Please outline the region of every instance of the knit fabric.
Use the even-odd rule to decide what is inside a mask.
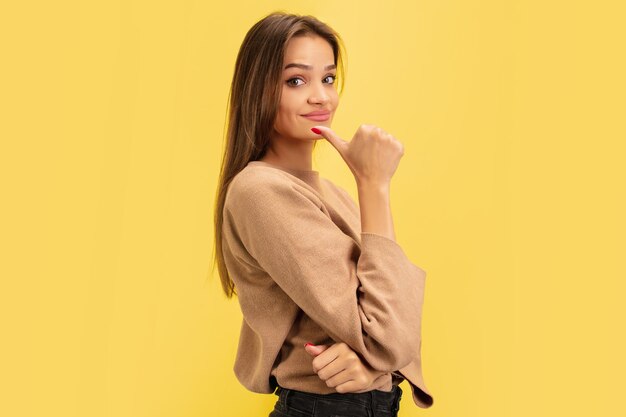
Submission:
[[[411,262],[397,242],[382,235],[361,231],[360,209],[347,191],[311,170],[296,170],[280,167],[261,161],[251,161],[229,183],[223,213],[223,254],[226,266],[235,285],[243,317],[234,368],[235,376],[250,392],[273,393],[277,384],[285,388],[323,394],[337,392],[317,376],[312,367],[313,357],[304,350],[304,343],[323,344],[346,343],[375,369],[388,372],[386,385],[381,390],[389,391],[404,379],[410,383],[415,404],[423,409],[433,405],[433,398],[424,383],[421,361],[421,322],[426,272]]]

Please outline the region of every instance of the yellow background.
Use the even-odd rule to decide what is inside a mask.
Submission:
[[[411,259],[428,272],[423,322],[424,375],[436,405],[425,411],[413,405],[406,381],[400,416],[626,416],[624,401],[625,237],[626,127],[625,8],[620,1],[265,1],[64,1],[13,2],[0,6],[0,137],[1,218],[0,307],[0,416],[126,417],[267,416],[277,398],[245,391],[232,372],[241,316],[236,299],[227,302],[211,269],[213,208],[228,90],[236,54],[247,29],[265,14],[278,9],[317,16],[341,33],[348,51],[347,84],[333,127],[347,141],[360,123],[378,124],[404,142],[406,151],[392,184],[392,201],[397,237]],[[314,168],[357,196],[351,173],[329,142],[317,146]]]

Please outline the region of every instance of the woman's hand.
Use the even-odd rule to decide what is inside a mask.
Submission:
[[[315,126],[312,130],[325,138],[336,148],[355,176],[357,183],[369,183],[384,184],[389,183],[396,170],[400,160],[404,153],[404,147],[396,138],[382,129],[373,125],[361,125],[357,130],[351,141],[347,142],[342,139],[332,130],[327,126]]]
[[[314,357],[312,364],[314,370],[322,380],[324,380],[329,387],[335,387],[336,391],[340,393],[356,393],[374,390],[380,388],[389,381],[384,377],[388,372],[379,371],[372,368],[359,357],[347,344],[341,342],[330,345],[306,345],[305,350]]]

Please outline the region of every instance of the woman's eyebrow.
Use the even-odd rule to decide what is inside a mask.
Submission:
[[[293,67],[300,68],[306,70],[311,70],[312,66],[305,64],[295,63],[291,63],[286,65],[284,69],[287,69]],[[332,64],[327,66],[323,69],[327,70],[334,69],[336,68],[336,64]]]

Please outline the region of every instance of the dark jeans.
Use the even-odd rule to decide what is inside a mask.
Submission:
[[[402,391],[400,387],[394,385],[392,391],[388,392],[377,390],[360,393],[341,393],[321,394],[309,393],[283,388],[279,386],[274,394],[279,396],[275,406],[269,417],[397,417]]]

